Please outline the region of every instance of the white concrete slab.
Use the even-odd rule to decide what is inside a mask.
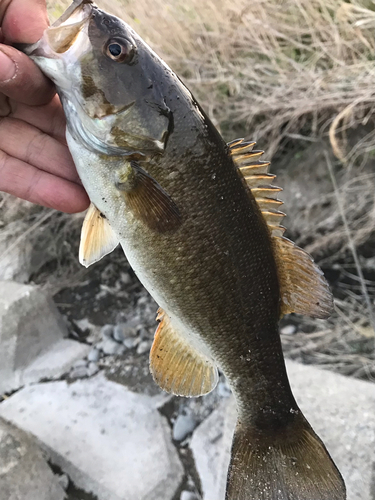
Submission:
[[[288,361],[287,366],[289,377],[294,394],[301,409],[314,429],[322,439],[346,481],[348,500],[375,500],[375,384],[346,377],[330,372]],[[223,406],[211,414],[209,418],[201,424],[195,432],[191,443],[193,454],[204,492],[204,500],[224,500],[227,470],[229,463],[231,443],[236,420],[236,410],[233,397],[223,402]]]
[[[43,456],[41,451],[29,435],[10,425],[0,418],[0,500],[65,500],[65,493]]]
[[[20,387],[26,370],[35,362],[40,363],[43,356],[57,343],[69,334],[61,316],[51,298],[37,286],[25,285],[10,281],[0,281],[0,394]],[[33,370],[29,370],[28,376],[30,379]],[[50,363],[50,372],[53,372],[53,365]],[[32,382],[39,380],[32,376]]]
[[[69,476],[77,486],[98,496],[99,500],[172,500],[183,478],[183,469],[171,440],[171,430],[166,420],[155,408],[165,396],[151,397],[131,392],[121,385],[106,380],[104,376],[100,374],[92,379],[81,380],[69,385],[64,381],[40,384],[23,389],[0,405],[0,415],[21,428],[30,432],[37,437],[40,443],[48,452],[53,462],[60,466]]]

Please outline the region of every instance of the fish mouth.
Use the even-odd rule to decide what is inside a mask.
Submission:
[[[58,58],[60,54],[67,52],[73,46],[83,29],[89,22],[93,14],[94,6],[92,0],[75,0],[62,15],[50,27],[46,29],[42,38],[36,43],[20,47],[24,53],[32,57],[39,57]]]

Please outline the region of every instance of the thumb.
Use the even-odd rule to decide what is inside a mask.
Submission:
[[[13,100],[27,104],[34,105],[40,105],[48,103],[55,94],[55,90],[51,81],[43,75],[40,70],[29,57],[10,46],[0,44],[0,92]],[[0,102],[0,116],[5,115],[10,111],[4,112],[1,111],[2,106]]]
[[[40,39],[44,30],[48,27],[49,23],[47,13],[45,0],[0,0],[0,23],[2,34],[7,43],[33,43]]]

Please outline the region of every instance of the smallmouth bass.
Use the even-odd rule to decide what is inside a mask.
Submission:
[[[322,273],[305,252],[283,237],[281,203],[277,198],[278,189],[271,184],[275,176],[268,173],[268,163],[259,160],[262,152],[253,150],[254,144],[239,140],[226,144],[190,92],[172,71],[126,23],[96,7],[90,0],[80,0],[73,3],[57,22],[46,30],[40,42],[22,48],[55,83],[67,118],[67,141],[80,177],[92,203],[83,223],[79,259],[87,267],[110,252],[120,243],[137,276],[159,305],[158,326],[150,355],[150,368],[156,382],[166,391],[182,396],[197,396],[209,393],[218,381],[218,366],[227,377],[237,402],[238,420],[233,441],[226,496],[226,500],[342,500],[346,498],[343,480],[323,444],[305,419],[293,397],[286,373],[278,329],[280,315],[295,312],[325,318],[332,309],[332,298]]]

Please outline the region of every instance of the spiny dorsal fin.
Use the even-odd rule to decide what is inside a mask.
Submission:
[[[203,395],[212,391],[218,383],[218,372],[216,366],[204,355],[199,352],[180,334],[174,329],[169,318],[162,309],[159,309],[157,318],[160,322],[155,334],[155,338],[150,353],[150,370],[156,383],[164,390],[175,395],[191,397]]]
[[[272,236],[280,236],[284,233],[285,229],[280,223],[286,215],[277,209],[284,203],[275,197],[282,189],[272,185],[276,176],[268,172],[270,162],[258,160],[264,153],[264,151],[258,150],[253,150],[256,142],[246,142],[242,139],[238,139],[228,144],[234,162],[243,176],[246,182],[257,202],[266,221]]]
[[[86,214],[82,227],[79,254],[79,260],[81,264],[87,267],[96,262],[106,255],[111,252],[117,247],[119,240],[117,236],[114,232],[105,216],[101,213],[92,202]]]
[[[260,208],[269,228],[272,239],[280,286],[281,306],[281,315],[293,312],[319,318],[327,318],[333,311],[333,302],[331,293],[321,270],[314,262],[310,255],[283,236],[285,229],[280,223],[286,215],[277,209],[284,203],[276,197],[282,189],[271,184],[276,176],[268,173],[269,162],[259,161],[263,151],[253,151],[255,142],[246,142],[242,139],[238,139],[228,144],[234,162],[238,167]]]

